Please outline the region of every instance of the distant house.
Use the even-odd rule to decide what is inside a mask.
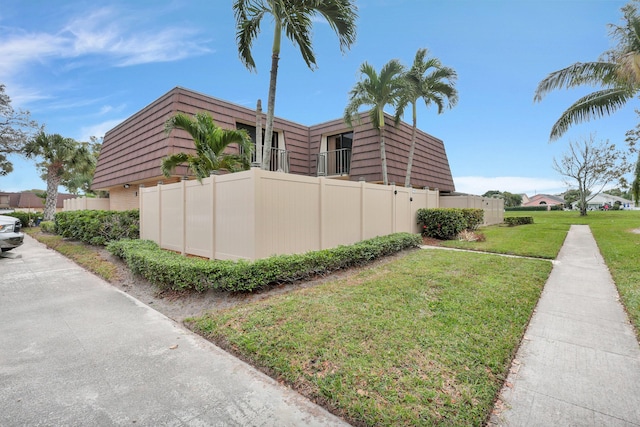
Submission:
[[[160,181],[165,184],[178,181],[189,174],[187,167],[178,167],[170,178],[163,177],[160,170],[161,159],[176,152],[194,152],[193,141],[187,133],[177,129],[167,136],[164,131],[164,123],[177,112],[191,115],[203,111],[210,112],[217,125],[227,129],[246,129],[255,141],[259,116],[264,127],[266,116],[251,109],[183,88],[177,86],[106,133],[93,180],[92,190],[109,191],[111,210],[137,209],[139,186],[155,186]],[[264,155],[271,155],[271,169],[285,173],[378,183],[382,182],[382,173],[378,134],[371,124],[368,114],[361,113],[361,123],[350,128],[340,119],[309,126],[274,117],[274,142]],[[418,129],[416,150],[412,169],[411,184],[414,188],[436,188],[446,194],[455,191],[454,185],[443,141]],[[403,122],[394,127],[392,117],[387,115],[385,140],[389,182],[403,186],[411,138],[411,126]]]
[[[560,196],[544,194],[537,194],[527,198],[526,203],[524,196],[522,206],[527,207],[545,205],[549,206],[564,205],[565,203],[564,199]]]
[[[27,212],[43,212],[44,208],[44,199],[40,198],[36,193],[29,191],[25,191],[23,192],[0,192],[0,210],[7,210]],[[70,194],[59,193],[57,198],[56,211],[62,211],[65,200],[74,198],[78,196]]]
[[[620,197],[611,195],[604,193],[599,193],[592,197],[588,195],[587,200],[588,198],[587,205],[587,210],[598,210],[602,208],[606,205],[609,207],[613,207],[617,201],[619,204],[622,209],[626,208],[630,208],[634,207],[634,202],[630,200]],[[572,209],[578,209],[578,202],[574,202],[572,205]]]

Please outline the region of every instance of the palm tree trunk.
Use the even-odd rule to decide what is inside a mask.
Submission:
[[[385,140],[384,131],[385,127],[384,119],[385,121],[384,113],[381,109],[379,112],[380,119],[379,123],[380,123],[379,127],[380,141],[380,152],[382,168],[383,184],[388,185],[387,163],[386,159],[385,144]]]
[[[47,173],[47,188],[46,199],[43,218],[46,221],[52,221],[56,212],[57,199],[58,191],[58,187],[60,182],[60,178],[57,172],[57,168],[53,167],[49,167]]]
[[[268,98],[268,105],[266,121],[264,148],[263,160],[261,169],[268,170],[270,164],[274,117],[277,77],[280,47],[281,33],[281,25],[276,22],[274,33],[274,39],[272,53],[272,62],[270,74],[270,80]]]
[[[411,143],[408,158],[407,170],[406,174],[405,183],[405,187],[411,187],[411,172],[416,142],[417,119],[416,102],[412,103],[413,115],[413,122]]]

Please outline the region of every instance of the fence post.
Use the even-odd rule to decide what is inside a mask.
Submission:
[[[215,174],[211,172],[210,177],[212,189],[211,190],[211,224],[212,228],[211,235],[211,247],[210,260],[215,259],[216,253],[216,219],[217,215],[216,210],[216,205],[215,201],[216,197],[216,189],[217,183]]]
[[[365,220],[366,216],[365,209],[365,193],[366,189],[365,187],[366,183],[363,179],[360,183],[360,204],[361,209],[360,228],[360,241],[365,240]]]
[[[182,236],[181,253],[183,256],[186,255],[186,247],[187,223],[186,200],[187,200],[186,193],[186,179],[181,180],[181,188],[182,202],[181,206],[183,219],[182,224]]]
[[[162,223],[163,219],[162,210],[162,187],[163,183],[162,181],[158,181],[157,185],[158,189],[158,205],[157,209],[158,215],[158,243],[161,248],[162,248]]]
[[[396,233],[397,227],[396,220],[397,222],[397,191],[396,186],[394,181],[391,186],[391,198],[392,219],[391,217],[392,225],[392,233]]]
[[[319,236],[320,250],[325,249],[325,213],[325,178],[320,176],[319,181],[319,219]]]
[[[144,184],[140,184],[138,187],[139,201],[139,233],[140,239],[144,239],[144,219],[143,221],[144,215],[144,211],[143,194]]]

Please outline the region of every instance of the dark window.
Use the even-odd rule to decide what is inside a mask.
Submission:
[[[249,125],[242,123],[236,123],[236,129],[245,129],[249,134],[254,144],[256,143],[256,126]],[[272,132],[272,148],[278,148],[279,144],[278,139],[278,135],[276,132]],[[265,139],[265,130],[266,129],[262,128],[262,138],[263,144]]]

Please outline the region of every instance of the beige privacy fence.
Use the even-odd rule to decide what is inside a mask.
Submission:
[[[468,195],[462,195],[458,196],[441,196],[440,199],[439,204],[441,208],[475,208],[484,210],[484,225],[490,225],[499,224],[504,221],[504,200],[497,198],[485,198],[480,196]]]
[[[140,189],[140,218],[141,238],[156,241],[162,248],[213,259],[260,259],[276,254],[293,254],[350,244],[373,237],[399,232],[420,233],[416,220],[416,211],[421,208],[439,208],[439,194],[437,190],[420,190],[408,188],[303,176],[252,169],[247,171],[203,179],[201,183],[195,180]]]
[[[110,210],[110,199],[106,198],[94,198],[80,197],[82,198],[67,199],[63,201],[63,210],[66,211],[89,210]]]

